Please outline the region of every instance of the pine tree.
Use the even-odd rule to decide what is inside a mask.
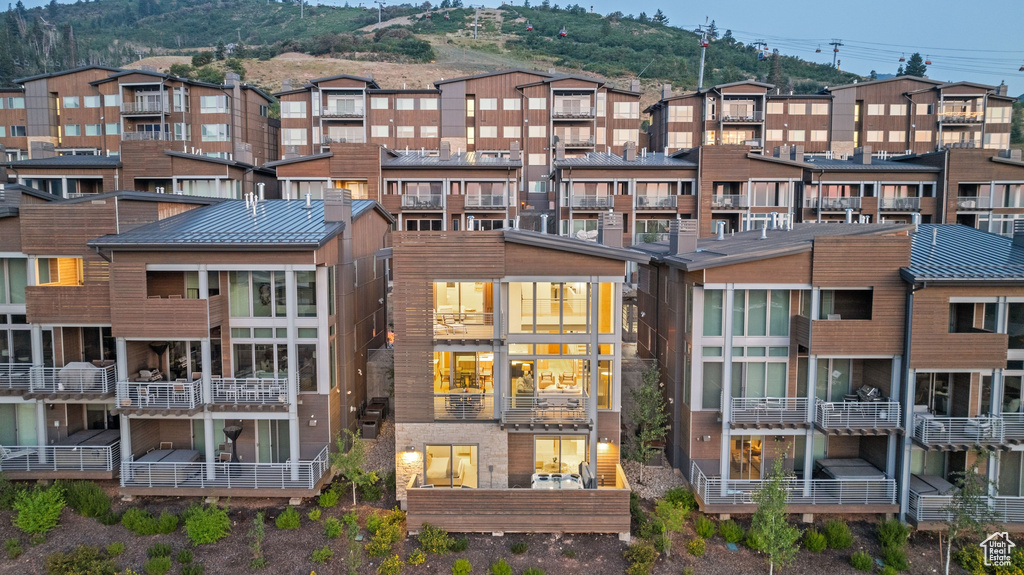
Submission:
[[[788,82],[784,76],[782,70],[780,54],[778,49],[774,49],[772,55],[770,72],[768,78],[767,83],[774,85],[776,88],[783,89]]]
[[[652,21],[659,24],[666,25],[668,24],[668,17],[664,15],[660,7],[656,12],[652,18]]]
[[[920,53],[915,52],[908,60],[904,69],[904,75],[920,77],[926,77],[927,68]]]
[[[653,446],[657,442],[664,442],[668,428],[667,424],[668,418],[665,401],[660,388],[660,370],[655,362],[642,372],[642,384],[637,388],[632,390],[631,394],[634,404],[629,414],[630,423],[636,426],[637,433],[628,437],[626,458],[641,464],[640,482],[643,483],[643,467],[651,457],[657,454],[657,449]]]
[[[215,49],[214,56],[216,60],[225,60],[225,47],[223,41],[218,41],[217,45]]]

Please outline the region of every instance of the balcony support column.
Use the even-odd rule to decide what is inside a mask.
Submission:
[[[818,317],[820,302],[820,288],[812,288],[811,295],[810,317],[808,321],[808,347],[809,351],[807,373],[807,399],[808,421],[812,422],[806,437],[804,455],[804,466],[803,489],[805,497],[810,495],[812,486],[814,443],[815,436],[813,423],[817,415],[816,400],[817,356],[813,351],[813,332],[814,318]],[[819,186],[819,207],[820,205],[820,184]]]
[[[209,411],[204,411],[203,415],[204,427],[203,425],[204,435],[204,440],[206,448],[205,463],[207,480],[212,481],[216,479],[216,459],[215,446],[217,445],[216,438],[216,431],[214,425],[213,413]],[[204,369],[204,380],[209,372]]]
[[[898,441],[898,434],[891,434],[887,436],[886,477],[896,477],[896,472]],[[892,358],[891,381],[890,385],[891,389],[889,396],[891,401],[898,401],[901,391],[900,373],[902,372],[902,356],[897,355]],[[901,408],[901,416],[906,418],[905,412]],[[908,427],[904,421],[905,430]]]
[[[204,404],[209,404],[213,403],[211,375],[216,367],[212,365],[212,351],[211,342],[208,335],[200,340],[201,350],[201,361],[204,368],[201,372],[201,397]],[[201,264],[197,274],[198,278],[198,283],[199,299],[207,301],[207,334],[209,334],[209,281],[207,268],[205,264]],[[221,373],[221,366],[216,366],[217,373]],[[191,382],[191,374],[189,374],[189,379]]]
[[[39,463],[43,464],[47,463],[47,451],[46,447],[48,443],[47,438],[47,430],[46,413],[44,401],[36,399],[35,404],[36,426],[38,453],[38,459]]]
[[[728,491],[731,441],[730,432],[731,408],[732,353],[732,342],[733,310],[735,295],[735,290],[733,284],[727,284],[724,295],[723,334],[724,338],[722,376],[721,421],[721,436],[720,459],[726,468],[721,472],[720,495],[726,498]]]
[[[290,477],[291,481],[299,481],[300,434],[297,409],[298,403],[299,364],[297,353],[297,328],[295,320],[297,316],[297,297],[294,271],[291,266],[286,266],[285,275],[287,331],[288,374],[289,380],[287,384],[289,403],[288,415],[289,429],[289,441]]]
[[[115,364],[116,376],[116,382],[125,382],[129,381],[127,369],[127,359],[126,340],[122,337],[117,337],[115,340],[115,344],[116,354],[118,359]]]

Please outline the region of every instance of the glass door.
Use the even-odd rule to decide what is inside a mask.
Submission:
[[[731,440],[729,478],[743,480],[757,480],[762,478],[762,454],[763,436],[739,436]]]

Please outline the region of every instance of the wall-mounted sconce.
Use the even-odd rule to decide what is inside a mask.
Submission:
[[[670,397],[668,399],[668,403],[671,404],[675,403],[674,402],[674,398]]]
[[[711,436],[709,435],[705,435],[703,436],[698,436],[697,440],[698,439],[700,441],[708,442],[711,440]]]
[[[416,451],[415,446],[411,445],[408,445],[405,449],[405,451],[411,453]]]
[[[308,424],[309,427],[316,427],[318,422],[317,421],[314,415],[311,415]]]
[[[48,406],[50,410],[54,410],[55,408],[55,404],[54,404],[50,403],[52,404],[48,404]]]
[[[356,406],[350,406],[350,412],[356,412],[357,410]]]
[[[610,439],[607,437],[601,437],[599,441],[600,443],[604,443],[606,444],[611,443]]]
[[[59,428],[60,426],[60,422],[59,420],[55,420],[54,422],[54,426],[55,428]]]

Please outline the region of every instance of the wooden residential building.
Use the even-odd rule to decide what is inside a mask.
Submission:
[[[0,93],[0,144],[4,149],[4,160],[10,161],[29,158],[29,147],[27,135],[27,113],[25,105],[25,93],[23,88],[1,88]]]

